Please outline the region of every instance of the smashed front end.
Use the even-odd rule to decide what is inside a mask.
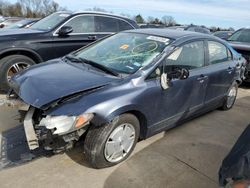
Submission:
[[[245,59],[246,61],[245,66],[246,68],[245,73],[244,77],[245,75],[245,81],[250,82],[250,51],[245,51],[237,50],[238,52],[242,54],[242,55]]]
[[[248,47],[244,47],[244,49],[241,45],[231,44],[234,49],[240,54],[241,54],[243,58],[242,58],[244,61],[243,66],[244,64],[244,81],[249,82],[250,82],[250,49],[249,45]]]
[[[10,107],[15,107],[19,110],[24,127],[26,137],[28,145],[30,150],[34,150],[40,147],[42,147],[47,150],[53,150],[55,153],[69,149],[73,147],[75,142],[79,140],[82,135],[86,132],[93,117],[93,114],[90,113],[82,114],[78,116],[69,116],[65,115],[59,116],[52,116],[46,113],[46,111],[36,108],[25,103],[15,95],[11,94],[8,99],[4,101],[2,105],[6,105]]]

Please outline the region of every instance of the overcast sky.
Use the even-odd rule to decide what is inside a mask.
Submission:
[[[81,0],[54,0],[62,6],[74,11],[80,10],[84,10],[90,8],[96,7],[105,9],[113,12],[118,14],[123,13],[132,15],[141,14],[145,17],[151,16],[160,18],[164,15],[170,15],[174,17],[178,23],[185,24],[190,24],[190,23],[202,25],[213,26],[229,27],[231,26],[235,28],[246,27],[250,26],[250,0]]]

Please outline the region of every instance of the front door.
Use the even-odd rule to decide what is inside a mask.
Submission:
[[[95,29],[95,25],[94,16],[88,15],[82,15],[74,17],[70,20],[64,25],[62,26],[69,26],[73,28],[73,32],[69,34],[66,36],[59,36],[56,31],[53,35],[54,39],[54,49],[56,52],[57,57],[60,57],[65,55],[80,48],[89,44],[107,35],[108,34],[102,33],[96,33]]]
[[[152,99],[154,99],[155,110],[152,112],[152,116],[153,122],[149,122],[151,132],[158,132],[162,130],[175,125],[179,121],[185,118],[196,111],[203,107],[204,102],[205,94],[207,83],[207,77],[203,74],[206,67],[204,67],[205,62],[205,58],[204,41],[196,41],[184,45],[175,50],[163,63],[165,73],[166,71],[169,75],[173,71],[178,68],[185,68],[189,70],[190,74],[189,78],[184,80],[176,79],[171,80],[169,84],[169,89],[163,90],[160,84],[160,79],[155,79],[151,76],[147,82],[149,90],[151,90],[148,92],[153,94]],[[160,67],[157,71],[159,72]],[[156,75],[158,74],[152,73]]]

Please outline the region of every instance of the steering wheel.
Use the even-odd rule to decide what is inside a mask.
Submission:
[[[173,67],[172,71],[168,73],[168,78],[171,79],[185,79],[189,77],[189,73],[188,69],[184,68],[177,67]]]

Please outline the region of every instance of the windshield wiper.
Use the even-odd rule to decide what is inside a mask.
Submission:
[[[73,55],[67,55],[64,57],[72,62],[81,63],[83,63],[88,64],[101,70],[114,76],[119,76],[119,73],[116,72],[109,68],[105,66],[90,60],[83,58],[78,57]]]
[[[119,76],[119,73],[116,72],[109,68],[105,66],[90,60],[84,58],[80,58],[79,56],[79,59],[83,62],[99,69],[114,76]]]
[[[63,57],[65,58],[72,62],[80,63],[83,61],[77,57],[73,55],[70,54]]]

